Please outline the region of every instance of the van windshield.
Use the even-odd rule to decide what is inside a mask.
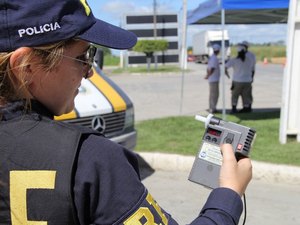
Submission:
[[[217,44],[221,46],[222,46],[222,40],[217,40],[219,41],[210,41],[208,44],[208,46],[214,46],[212,45]],[[225,40],[225,47],[229,47],[229,40]]]

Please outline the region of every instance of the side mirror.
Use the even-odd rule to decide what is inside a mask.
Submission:
[[[97,47],[97,51],[95,55],[94,60],[98,66],[101,70],[103,69],[104,55],[104,53],[102,49],[98,48]]]

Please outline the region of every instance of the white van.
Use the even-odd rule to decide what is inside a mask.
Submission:
[[[209,58],[213,53],[212,45],[217,44],[222,47],[222,39],[224,39],[225,47],[225,61],[229,59],[230,57],[231,51],[228,32],[227,30],[221,31],[223,30],[205,30],[198,33],[194,34],[193,39],[193,55],[195,58],[195,62],[200,63],[207,63]],[[221,63],[222,52],[222,48],[218,57]]]
[[[57,120],[89,127],[102,133],[108,138],[124,146],[128,149],[133,150],[136,144],[136,139],[137,135],[134,126],[134,108],[132,103],[128,96],[111,80],[106,76],[96,63],[94,63],[94,75],[88,79],[83,79],[79,92],[79,93],[75,99],[75,109],[71,112],[55,118]]]

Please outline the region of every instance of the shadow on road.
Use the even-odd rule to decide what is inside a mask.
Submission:
[[[137,156],[139,164],[140,174],[141,180],[142,180],[152,175],[155,171],[141,156],[137,154]]]
[[[257,120],[274,119],[279,119],[280,117],[280,108],[255,108],[249,113],[239,113],[231,114],[242,120]],[[231,112],[231,110],[226,110],[226,114],[228,114],[228,116]],[[216,115],[219,117],[221,117],[221,115]],[[220,114],[223,112],[217,112]]]

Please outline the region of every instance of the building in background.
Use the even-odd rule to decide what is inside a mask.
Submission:
[[[136,34],[139,40],[143,39],[154,40],[164,39],[168,41],[169,45],[167,50],[163,52],[156,52],[152,58],[152,63],[155,63],[155,54],[157,58],[157,64],[179,64],[179,49],[178,26],[178,14],[156,14],[156,21],[153,14],[131,15],[126,15],[124,25],[127,30],[131,31]],[[125,59],[124,62],[129,66],[142,65],[147,63],[145,54],[131,51],[130,50],[124,55]]]

